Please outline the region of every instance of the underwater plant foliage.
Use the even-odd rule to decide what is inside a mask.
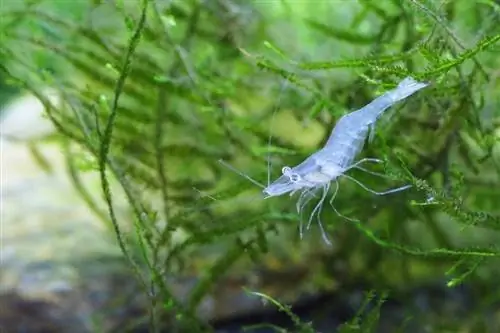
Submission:
[[[84,199],[110,229],[136,277],[151,300],[150,331],[159,331],[166,320],[180,331],[211,332],[211,326],[197,316],[197,308],[226,275],[251,275],[263,268],[279,271],[299,266],[305,273],[288,288],[286,296],[279,290],[253,290],[259,296],[291,302],[304,293],[338,289],[360,280],[379,290],[407,288],[426,280],[441,279],[447,289],[467,282],[489,287],[499,273],[500,239],[500,63],[500,7],[496,1],[471,2],[464,0],[446,2],[414,0],[323,2],[311,7],[300,1],[253,2],[224,0],[208,1],[79,1],[72,3],[39,0],[17,2],[1,8],[0,77],[11,86],[34,94],[47,104],[47,115],[58,130],[48,143],[66,147],[74,184]],[[357,224],[338,217],[326,204],[320,215],[333,246],[324,245],[315,222],[300,240],[298,230],[300,218],[295,212],[296,197],[259,198],[261,189],[219,163],[221,159],[258,181],[266,184],[270,165],[271,177],[277,177],[283,165],[296,165],[323,145],[335,123],[342,115],[360,108],[409,75],[431,86],[388,111],[377,126],[374,140],[366,145],[361,157],[382,158],[386,163],[372,170],[384,173],[388,179],[356,172],[352,175],[373,189],[412,183],[412,189],[390,196],[374,196],[354,184],[342,181],[335,206],[342,214],[360,220]],[[196,274],[197,282],[184,301],[174,296],[166,277]],[[341,331],[372,332],[377,318],[367,315],[360,323],[342,326]],[[60,107],[51,107],[41,92],[47,86],[57,90],[65,103]],[[83,172],[99,172],[101,186],[89,188],[78,179]],[[119,218],[114,196],[125,195],[129,219]],[[296,327],[299,332],[315,331],[297,318]],[[339,262],[344,264],[341,272],[334,269]],[[101,200],[90,195],[102,191]]]

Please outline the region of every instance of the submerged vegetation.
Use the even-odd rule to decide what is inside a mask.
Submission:
[[[290,302],[305,292],[323,292],[361,281],[375,289],[402,289],[424,281],[445,278],[445,289],[472,282],[497,296],[487,302],[498,302],[498,287],[494,279],[500,272],[500,126],[500,6],[494,0],[468,1],[391,0],[387,1],[319,1],[312,7],[305,1],[97,1],[55,2],[38,0],[10,3],[2,7],[0,76],[7,84],[37,95],[47,106],[47,115],[58,130],[46,143],[60,145],[66,152],[73,182],[91,209],[111,228],[124,255],[151,301],[150,330],[159,330],[166,321],[185,332],[209,332],[212,328],[196,315],[201,303],[226,275],[243,275],[277,261],[280,267],[306,266],[306,277],[295,284],[284,301]],[[295,165],[322,146],[339,117],[368,103],[409,75],[432,86],[389,110],[377,127],[375,139],[366,146],[362,156],[382,158],[386,163],[377,170],[390,176],[389,181],[359,173],[352,173],[370,187],[380,189],[399,183],[415,185],[409,190],[387,197],[373,196],[352,183],[341,183],[336,205],[340,212],[361,222],[355,223],[343,220],[327,207],[320,213],[333,247],[323,245],[315,225],[300,240],[294,199],[287,196],[264,200],[258,199],[260,188],[218,163],[221,158],[262,183],[267,182],[269,153],[273,178],[284,165]],[[189,275],[195,271],[198,281],[184,301],[175,296],[166,277]],[[377,315],[367,314],[367,324],[345,324],[339,331],[372,332]],[[129,219],[116,212],[117,183],[128,201]],[[79,174],[95,171],[100,173],[100,189],[83,184]],[[60,92],[62,107],[52,107],[43,92],[47,86]],[[300,332],[314,331],[313,326],[296,321]],[[255,294],[275,299],[282,296],[256,289]],[[345,264],[342,273],[333,269],[337,262]]]

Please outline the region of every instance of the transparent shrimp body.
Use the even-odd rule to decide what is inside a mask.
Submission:
[[[368,162],[382,162],[378,159],[366,158],[354,163],[356,156],[360,153],[367,138],[371,140],[377,120],[384,111],[397,102],[402,100],[428,85],[427,83],[418,82],[409,77],[401,81],[396,88],[385,93],[364,107],[342,117],[337,123],[324,147],[293,168],[287,167],[282,168],[282,175],[262,190],[266,197],[278,196],[288,193],[292,195],[297,192],[302,192],[297,202],[297,211],[300,213],[306,203],[316,196],[319,191],[323,191],[320,200],[309,217],[308,228],[316,213],[323,237],[328,244],[329,242],[323,229],[319,216],[319,212],[325,200],[331,184],[335,183],[336,187],[330,203],[335,212],[340,216],[347,218],[337,211],[332,203],[338,191],[338,177],[344,177],[350,179],[371,193],[378,195],[383,195],[403,190],[411,186],[406,186],[382,192],[377,192],[368,188],[352,177],[344,173],[350,169],[356,168],[373,174],[380,175],[363,168],[359,165]],[[301,222],[301,236],[302,234],[302,220]]]
[[[375,99],[367,105],[358,110],[341,117],[334,128],[324,148],[334,156],[333,159],[340,167],[346,167],[352,164],[356,156],[360,153],[368,136],[370,142],[373,138],[376,122],[383,112],[396,103],[408,97],[419,90],[429,85],[428,84],[415,81],[413,78],[409,77],[400,82],[396,88],[385,93]]]

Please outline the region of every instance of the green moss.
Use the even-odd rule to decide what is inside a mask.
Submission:
[[[107,223],[111,222],[120,247],[147,293],[153,286],[159,291],[165,313],[173,315],[179,326],[200,332],[211,329],[194,317],[197,307],[224,276],[232,272],[256,269],[260,261],[279,254],[291,262],[315,250],[326,263],[345,261],[349,279],[363,279],[374,285],[399,286],[405,282],[444,276],[444,269],[459,264],[460,268],[448,277],[449,287],[474,279],[476,270],[492,271],[494,257],[500,256],[500,211],[498,205],[499,170],[497,142],[499,101],[494,92],[500,89],[497,76],[500,33],[494,11],[499,9],[492,0],[474,3],[464,0],[442,3],[431,1],[329,2],[307,7],[301,2],[246,3],[175,1],[161,9],[152,1],[146,0],[114,7],[110,3],[95,1],[85,12],[74,6],[66,9],[82,19],[59,14],[66,8],[53,3],[54,10],[25,2],[26,8],[3,8],[1,77],[37,95],[47,84],[61,91],[66,107],[48,112],[61,135],[55,142],[67,148],[69,169],[75,185],[88,205]],[[322,247],[316,231],[307,232],[303,240],[298,240],[294,199],[284,197],[252,202],[238,197],[260,190],[216,162],[222,158],[264,184],[267,180],[267,152],[272,151],[271,165],[274,177],[283,165],[295,165],[322,145],[337,118],[363,105],[407,76],[431,82],[431,88],[389,111],[378,128],[374,142],[366,146],[364,155],[386,159],[384,170],[392,180],[364,177],[362,181],[373,188],[408,182],[415,184],[412,190],[390,197],[374,197],[352,184],[342,182],[335,206],[345,215],[358,219],[360,223],[346,222],[326,208],[321,215],[335,248]],[[90,167],[71,154],[68,143],[76,144],[97,162],[108,212],[100,210],[77,175]],[[133,235],[126,234],[115,217],[114,196],[109,189],[110,173],[123,189],[134,217]],[[187,266],[195,270],[200,279],[184,304],[174,296],[164,276],[187,274]],[[311,284],[327,288],[330,271],[313,264]],[[343,327],[343,331],[372,331],[376,315]],[[311,327],[294,319],[299,331],[306,332]],[[54,33],[65,42],[54,42]],[[31,25],[14,24],[22,19]],[[269,147],[269,130],[273,136]]]

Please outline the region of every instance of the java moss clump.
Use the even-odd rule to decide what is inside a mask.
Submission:
[[[151,304],[146,319],[149,331],[211,332],[213,322],[199,314],[201,304],[234,278],[243,298],[264,298],[288,313],[297,332],[326,331],[315,326],[315,321],[296,317],[287,306],[307,295],[362,290],[381,296],[406,300],[409,305],[419,296],[411,292],[431,281],[446,290],[468,285],[476,296],[467,316],[454,319],[453,311],[440,316],[425,316],[425,324],[439,331],[447,330],[479,332],[489,326],[478,315],[498,302],[500,219],[500,70],[500,7],[496,1],[422,1],[418,0],[356,1],[92,1],[64,2],[40,0],[11,3],[2,6],[0,75],[4,85],[36,95],[46,103],[47,115],[58,131],[44,144],[61,145],[66,151],[74,185],[102,222],[109,227],[133,273]],[[374,196],[354,184],[341,182],[335,205],[342,214],[360,220],[359,224],[341,218],[325,205],[320,217],[334,246],[325,246],[315,223],[300,240],[294,196],[259,200],[260,188],[219,163],[221,159],[266,184],[269,164],[274,178],[284,165],[295,165],[322,146],[339,117],[368,103],[409,75],[432,86],[391,109],[378,124],[374,140],[366,145],[361,157],[383,158],[384,164],[371,169],[388,175],[385,179],[353,171],[353,176],[372,188],[381,190],[400,184],[413,184],[410,190],[389,196]],[[376,332],[381,303],[373,300],[374,309],[346,319],[339,331]],[[197,282],[180,298],[171,280],[191,276]],[[60,107],[52,107],[42,91],[47,87],[57,90],[63,101]],[[82,183],[80,175],[86,171],[100,174],[99,187]],[[127,200],[126,214],[117,211],[116,197],[124,194]],[[424,318],[406,310],[400,321],[413,317]]]

